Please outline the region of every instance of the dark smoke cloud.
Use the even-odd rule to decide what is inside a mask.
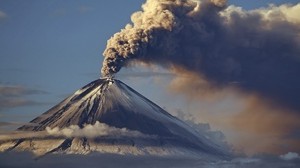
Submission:
[[[154,77],[158,76],[163,77],[172,77],[173,75],[173,74],[165,72],[154,72],[148,71],[150,72],[135,72],[127,73],[123,73],[118,77],[121,78],[132,78],[147,77]]]
[[[133,61],[162,65],[164,67],[172,69],[178,73],[182,73],[181,69],[195,74],[208,82],[212,86],[219,88],[226,87],[234,82],[237,89],[251,93],[255,93],[270,101],[296,111],[300,111],[300,80],[299,76],[300,72],[300,21],[298,17],[300,13],[300,4],[294,5],[270,6],[269,8],[250,11],[245,11],[237,7],[225,5],[226,1],[208,0],[199,1],[189,0],[147,0],[140,11],[133,14],[131,18],[132,22],[119,32],[114,35],[108,42],[107,47],[103,54],[105,58],[102,70],[103,76],[109,76],[119,71],[123,66],[127,66]]]

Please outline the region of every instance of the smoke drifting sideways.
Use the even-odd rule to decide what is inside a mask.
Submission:
[[[157,64],[172,70],[178,74],[190,72],[203,79],[212,86],[218,88],[226,87],[234,82],[237,89],[245,92],[254,93],[275,104],[280,105],[293,111],[300,112],[300,77],[300,39],[300,4],[293,5],[269,6],[268,8],[246,11],[239,7],[225,5],[227,0],[148,0],[142,5],[142,10],[132,14],[131,18],[132,22],[108,40],[107,47],[103,53],[105,57],[101,71],[103,76],[112,76],[125,66],[129,65],[133,62],[142,62],[148,64]]]

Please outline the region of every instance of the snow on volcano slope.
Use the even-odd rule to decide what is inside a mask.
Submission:
[[[119,80],[108,78],[104,78],[92,82],[82,88],[69,97],[40,116],[31,121],[32,124],[28,126],[22,126],[17,130],[25,134],[29,132],[32,133],[26,136],[18,134],[14,135],[16,140],[0,140],[0,151],[8,151],[12,150],[21,151],[32,151],[39,155],[50,153],[79,153],[83,154],[95,151],[106,153],[107,152],[111,153],[147,154],[159,155],[196,154],[225,158],[229,155],[227,152],[198,133],[185,123],[173,116]]]

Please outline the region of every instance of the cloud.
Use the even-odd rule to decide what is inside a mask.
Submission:
[[[12,126],[10,125],[14,126],[14,125],[18,126],[27,125],[34,126],[38,125],[34,123],[30,123],[18,122],[1,122],[0,120],[0,127],[7,126]]]
[[[0,20],[6,19],[8,16],[6,13],[0,10]]]
[[[83,14],[89,12],[93,10],[93,8],[88,6],[81,5],[78,9],[79,12]]]
[[[281,159],[276,156],[258,156],[249,158],[239,157],[229,161],[214,161],[204,160],[200,158],[178,157],[167,157],[145,156],[119,155],[112,154],[108,154],[94,153],[86,155],[74,155],[70,154],[66,155],[58,154],[50,154],[46,156],[36,160],[32,154],[24,152],[16,153],[10,152],[8,153],[0,153],[0,167],[20,168],[23,167],[37,168],[41,167],[45,168],[62,167],[66,168],[97,167],[100,165],[103,167],[112,168],[118,167],[129,168],[138,167],[149,168],[153,167],[162,168],[173,168],[171,167],[184,168],[188,167],[191,168],[197,168],[201,167],[208,168],[216,168],[220,167],[237,168],[243,167],[244,168],[254,168],[259,167],[270,168],[293,167],[300,167],[300,162],[296,160],[292,160],[286,161]]]
[[[97,121],[94,125],[88,124],[87,124],[82,128],[76,125],[72,125],[68,127],[64,128],[55,127],[53,128],[48,127],[43,131],[19,131],[1,134],[0,137],[0,141],[14,140],[19,139],[29,139],[36,138],[40,139],[47,138],[56,138],[54,137],[61,138],[73,138],[80,137],[93,138],[105,136],[110,135],[110,136],[119,137],[148,137],[151,135],[146,135],[136,131],[129,130],[125,128],[117,128],[109,126],[103,123],[101,123]],[[33,125],[31,124],[25,124],[28,125]]]
[[[10,99],[2,98],[0,96],[0,109],[9,108],[19,107],[26,106],[38,105],[43,104],[35,101],[33,101],[29,100],[20,98],[8,98]]]
[[[74,137],[83,137],[92,138],[109,135],[116,136],[114,137],[123,136],[140,137],[145,136],[145,135],[137,131],[127,130],[129,129],[123,128],[119,128],[111,127],[105,124],[98,121],[93,125],[89,124],[88,124],[81,128],[80,127],[76,125],[72,125],[68,127],[61,129],[57,127],[53,128],[49,128],[49,127],[46,128],[46,132],[51,136],[56,136],[61,137],[61,136],[69,138]]]
[[[284,160],[289,160],[300,159],[300,157],[298,153],[290,152],[287,153],[283,155],[280,155],[280,158]]]
[[[145,72],[133,72],[121,73],[115,77],[119,78],[136,78],[151,77],[173,77],[173,74],[168,72],[158,72],[149,71]]]
[[[29,100],[25,97],[29,95],[42,94],[46,94],[47,92],[35,89],[32,89],[26,88],[22,86],[10,86],[0,85],[0,110],[6,108],[11,108],[24,106],[39,105],[44,103],[37,102],[32,100]]]
[[[35,89],[32,89],[26,88],[22,86],[10,86],[0,85],[0,97],[10,97],[14,96],[17,97],[26,95],[39,94],[43,94],[47,93],[47,92]]]
[[[273,153],[278,154],[293,151],[299,152],[300,150],[299,132],[295,131],[300,129],[299,115],[293,112],[287,111],[286,109],[276,107],[264,102],[258,95],[246,95],[230,89],[216,90],[208,90],[211,88],[203,89],[207,86],[200,82],[196,85],[189,84],[189,87],[185,87],[179,92],[176,90],[176,95],[180,93],[186,96],[188,102],[185,107],[183,107],[186,119],[195,121],[193,123],[199,123],[208,122],[215,129],[221,130],[224,133],[229,144],[233,146],[236,152],[243,152],[252,155],[256,153]],[[179,86],[180,84],[179,80],[175,80],[178,81],[175,85]],[[256,143],[258,139],[260,143]]]
[[[281,153],[291,151],[291,150],[300,151],[300,141],[292,136],[289,136],[294,134],[293,130],[296,129],[300,130],[299,115],[296,114],[283,109],[266,104],[258,97],[254,96],[250,96],[246,98],[243,96],[244,105],[244,109],[237,114],[233,115],[229,120],[228,126],[238,134],[240,135],[237,139],[233,140],[235,145],[242,149],[246,152],[251,154],[259,152],[269,152],[278,154]],[[259,138],[259,144],[255,141]]]
[[[224,134],[220,131],[216,131],[211,129],[210,124],[206,123],[201,123],[194,118],[193,116],[189,116],[188,113],[186,113],[181,110],[177,110],[174,115],[181,119],[182,120],[189,125],[201,135],[204,136],[215,144],[228,151],[232,151],[233,150],[230,144],[229,145]]]

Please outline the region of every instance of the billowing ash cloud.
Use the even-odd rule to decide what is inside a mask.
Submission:
[[[135,61],[152,64],[158,64],[170,69],[177,73],[191,72],[217,88],[221,88],[236,83],[235,87],[243,91],[254,93],[280,104],[293,110],[300,110],[300,77],[300,39],[300,4],[294,5],[271,6],[265,9],[246,11],[236,6],[226,6],[226,0],[204,0],[200,1],[190,0],[147,0],[140,11],[135,13],[131,16],[132,24],[128,24],[124,29],[117,33],[108,41],[107,46],[103,54],[105,58],[102,70],[103,76],[110,76],[117,72],[123,67]]]
[[[143,11],[136,12],[131,17],[133,25],[129,24],[120,32],[115,34],[108,42],[107,47],[103,54],[106,57],[103,63],[102,74],[106,76],[112,75],[117,72],[132,59],[136,59],[146,61],[151,61],[161,63],[162,59],[166,62],[173,62],[168,57],[172,56],[174,57],[179,54],[175,49],[179,48],[180,42],[184,39],[177,39],[176,36],[184,32],[183,28],[184,24],[182,21],[186,20],[189,15],[193,15],[199,8],[198,2],[189,0],[174,0],[148,0],[143,6]],[[215,2],[220,5],[219,1]]]

